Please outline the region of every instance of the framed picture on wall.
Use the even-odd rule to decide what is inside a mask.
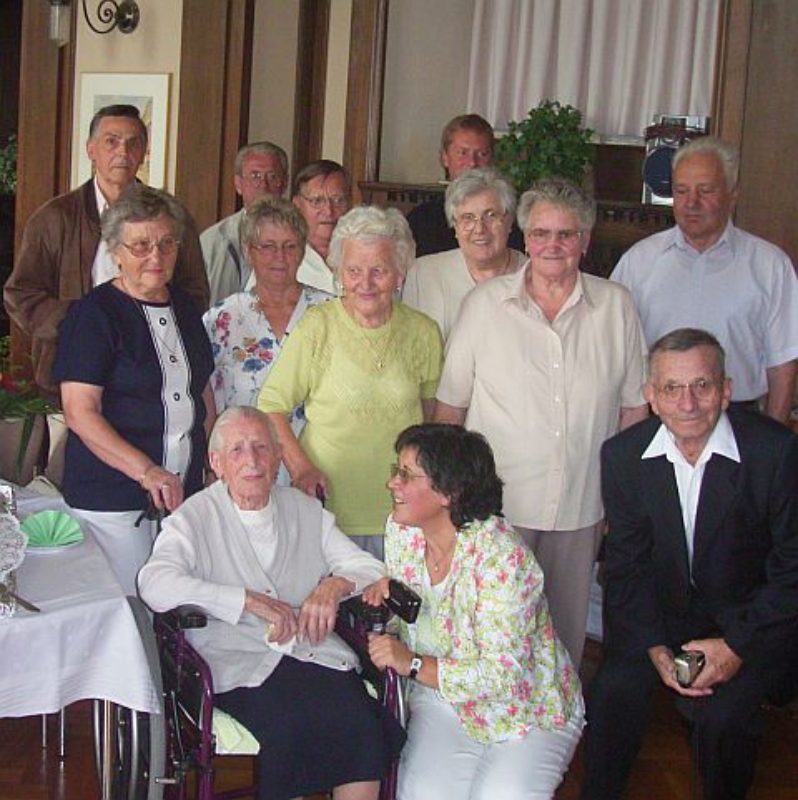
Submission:
[[[168,105],[169,97],[169,74],[121,73],[81,73],[79,117],[79,141],[73,143],[73,164],[77,163],[77,173],[74,177],[76,187],[92,177],[92,166],[86,153],[85,143],[92,117],[99,109],[109,105],[128,104],[137,107],[148,131],[148,149],[136,176],[144,183],[155,188],[165,188],[166,182]]]

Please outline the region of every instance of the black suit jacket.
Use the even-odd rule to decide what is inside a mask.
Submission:
[[[602,490],[609,526],[606,548],[606,613],[609,647],[623,651],[640,651],[656,645],[678,646],[688,618],[708,620],[707,629],[698,635],[720,635],[744,661],[779,641],[798,636],[798,438],[782,425],[751,412],[728,413],[740,453],[740,463],[714,454],[706,466],[697,511],[691,584],[682,515],[673,465],[664,457],[640,459],[661,423],[655,416],[606,441],[602,449]]]

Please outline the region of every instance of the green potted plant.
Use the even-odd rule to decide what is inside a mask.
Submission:
[[[0,148],[0,194],[14,195],[16,191],[17,179],[17,147],[16,136],[12,134],[9,137],[6,145]]]
[[[0,477],[22,484],[32,480],[34,468],[42,445],[46,415],[56,410],[50,403],[38,395],[29,382],[15,377],[10,362],[10,340],[8,336],[0,337]]]
[[[589,142],[594,131],[582,126],[582,116],[579,110],[569,105],[561,105],[558,101],[544,100],[522,120],[509,122],[509,132],[498,139],[495,150],[495,164],[510,179],[519,195],[530,187],[533,182],[541,178],[556,176],[567,178],[581,185],[593,160],[593,150]]]

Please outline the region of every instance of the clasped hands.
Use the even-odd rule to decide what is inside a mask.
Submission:
[[[663,683],[681,695],[688,697],[700,697],[713,694],[713,687],[718,684],[727,682],[733,678],[742,666],[742,660],[726,643],[722,638],[687,641],[681,648],[686,651],[701,651],[705,657],[705,665],[690,687],[683,687],[677,682],[673,651],[662,644],[648,649],[648,654]]]
[[[271,627],[268,637],[269,641],[280,645],[285,644],[295,636],[299,642],[307,641],[314,645],[324,640],[334,630],[340,599],[354,591],[354,583],[335,575],[323,579],[303,602],[298,613],[288,603],[260,592],[246,589],[244,610],[270,623]]]

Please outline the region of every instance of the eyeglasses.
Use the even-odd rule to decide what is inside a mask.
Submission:
[[[552,230],[539,228],[536,228],[526,231],[526,235],[529,240],[535,244],[540,245],[547,244],[552,241],[565,245],[572,245],[582,238],[583,232],[575,229],[570,229]]]
[[[460,215],[456,218],[456,222],[464,232],[469,232],[475,229],[480,222],[486,227],[492,227],[503,221],[507,212],[502,213],[494,210],[488,210],[479,215],[467,212]]]
[[[300,251],[300,245],[295,242],[285,242],[280,245],[274,242],[255,242],[248,245],[255,251],[269,256],[274,258],[278,253],[282,253],[283,257],[288,258],[296,256]]]
[[[715,381],[703,378],[699,378],[690,382],[684,383],[668,382],[656,388],[656,390],[661,399],[667,402],[675,402],[683,398],[685,391],[689,390],[690,394],[697,400],[702,401],[708,400],[712,398],[720,385],[722,381]]]
[[[403,467],[396,463],[390,465],[390,475],[391,479],[397,479],[403,483],[407,483],[413,480],[428,477],[425,475],[413,473],[405,467]]]
[[[349,205],[349,198],[344,195],[327,196],[321,195],[310,196],[300,193],[300,195],[314,210],[319,210],[329,205],[336,209],[346,209]]]
[[[262,185],[270,185],[274,183],[278,183],[283,180],[284,175],[272,171],[264,172],[253,170],[243,178],[250,183],[257,186]]]
[[[149,256],[157,248],[162,255],[169,255],[175,252],[181,243],[176,237],[167,236],[156,242],[148,240],[137,240],[130,243],[120,242],[135,258],[143,258]]]

